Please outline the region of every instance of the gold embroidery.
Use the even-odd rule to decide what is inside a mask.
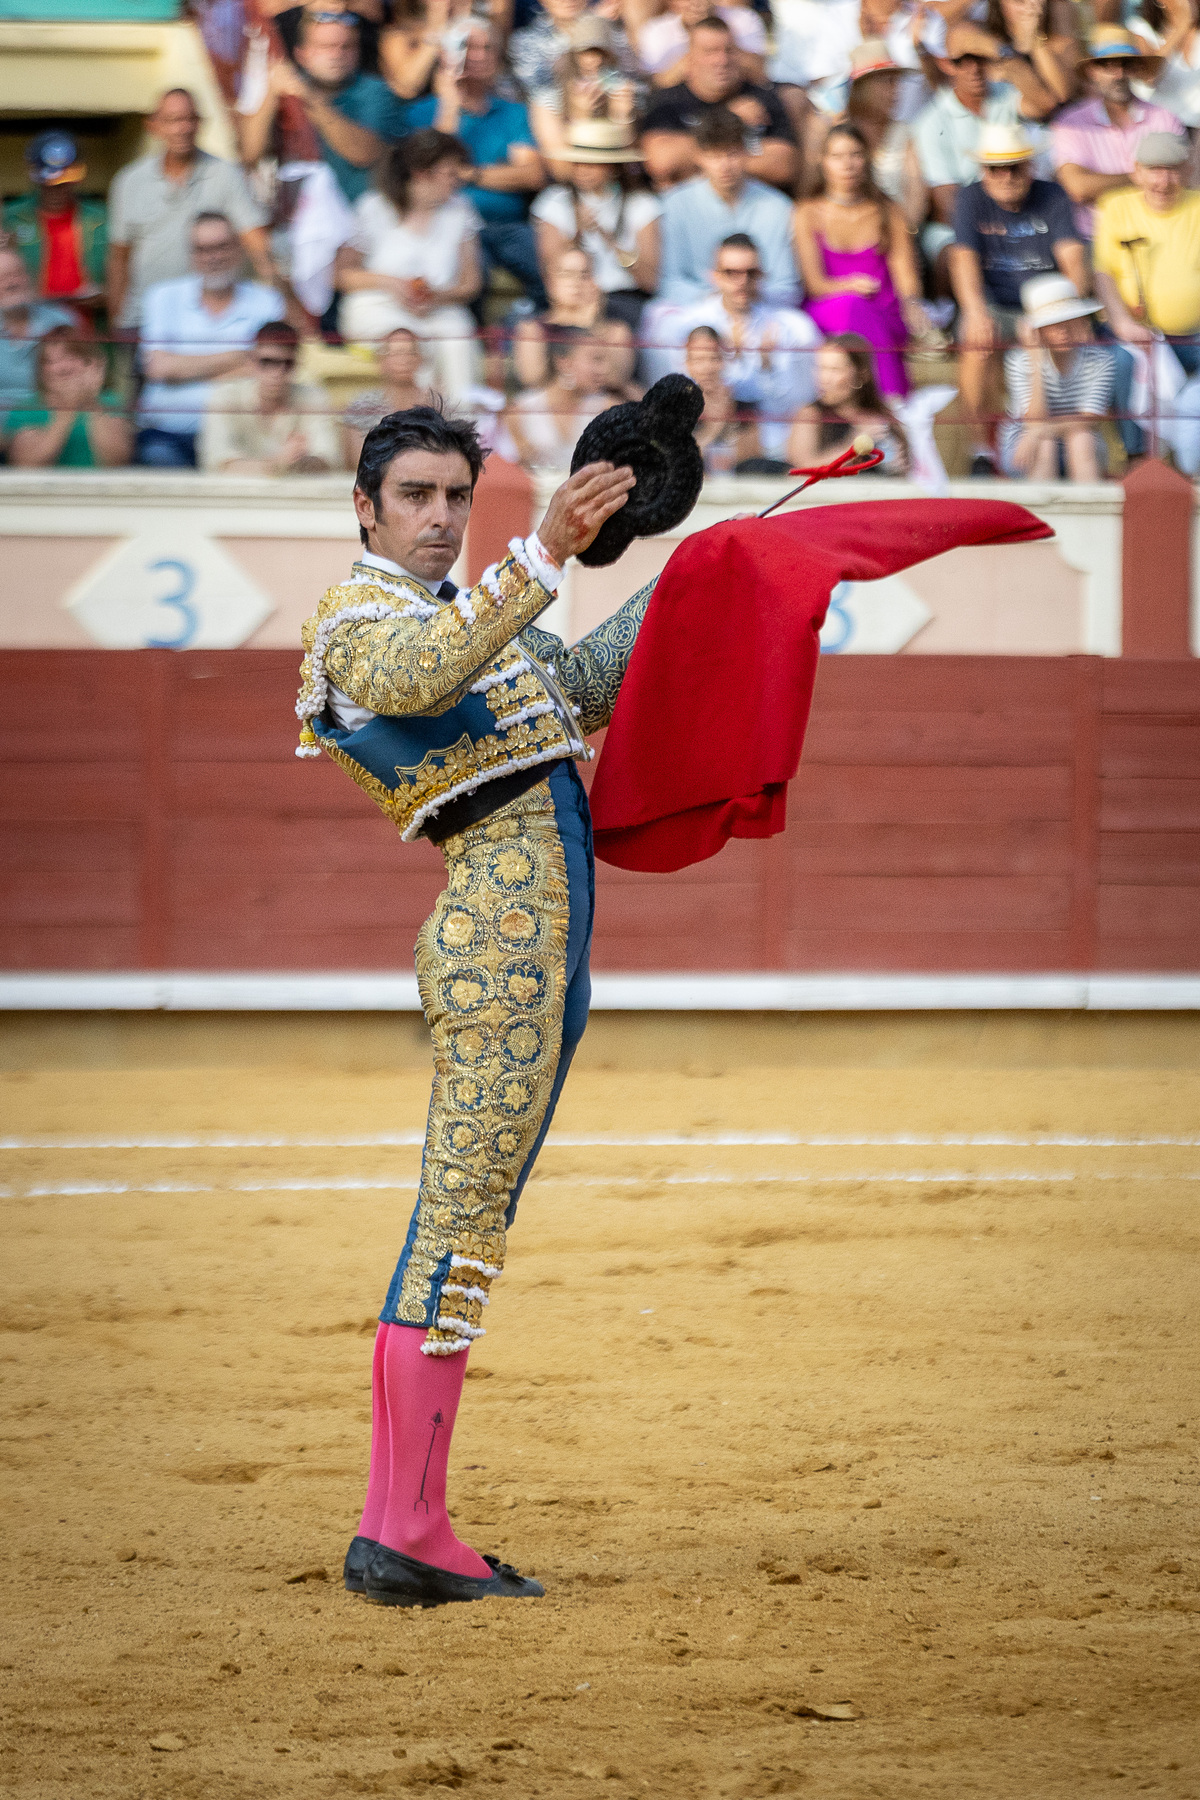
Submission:
[[[482,1331],[480,1320],[490,1284],[504,1264],[504,1215],[514,1183],[534,1142],[551,1095],[561,1047],[569,894],[565,860],[548,783],[542,782],[479,826],[446,841],[447,887],[417,938],[417,972],[424,1010],[435,1044],[435,1072],[415,1231],[392,1315],[396,1323],[427,1324],[430,1351],[452,1353]]]

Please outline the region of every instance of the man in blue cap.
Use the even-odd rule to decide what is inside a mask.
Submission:
[[[42,132],[27,145],[25,156],[32,191],[4,202],[3,224],[24,260],[37,295],[43,299],[58,300],[89,311],[101,305],[107,241],[107,211],[104,201],[80,193],[87,171],[72,135],[58,128]]]

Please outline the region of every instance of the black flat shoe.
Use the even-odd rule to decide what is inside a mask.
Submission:
[[[352,1541],[345,1556],[343,1571],[343,1584],[346,1590],[353,1593],[363,1593],[365,1571],[375,1553],[381,1548],[377,1541],[356,1535]]]
[[[521,1577],[514,1568],[489,1555],[482,1558],[494,1572],[489,1578],[464,1576],[418,1561],[384,1546],[378,1546],[365,1572],[363,1589],[369,1602],[382,1605],[429,1608],[449,1603],[481,1600],[488,1598],[530,1598],[544,1596],[544,1587],[534,1579]]]

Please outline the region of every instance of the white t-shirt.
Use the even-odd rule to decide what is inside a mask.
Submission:
[[[1186,46],[1171,57],[1156,85],[1134,80],[1132,87],[1139,98],[1160,105],[1176,115],[1184,126],[1195,128],[1200,125],[1200,35],[1196,35],[1190,49]],[[1130,21],[1131,27],[1148,42],[1159,47],[1164,39],[1136,14]]]
[[[834,114],[845,111],[848,96],[851,51],[862,41],[861,0],[773,0],[776,25],[776,53],[768,68],[771,81],[803,87],[818,110]],[[914,8],[909,0],[900,0],[883,36],[893,61],[913,74],[903,79],[894,117],[909,121],[929,97],[929,87],[920,69],[920,61],[912,36]]]
[[[686,27],[676,14],[668,12],[651,19],[642,27],[637,39],[638,55],[643,68],[652,75],[670,67],[686,53],[689,41]],[[713,9],[728,25],[737,48],[754,55],[765,55],[767,45],[765,27],[759,15],[748,6],[721,5]]]
[[[440,290],[453,286],[463,243],[480,231],[483,222],[470,202],[460,196],[446,203],[430,218],[427,230],[419,232],[402,219],[390,201],[379,192],[369,191],[355,205],[357,229],[351,245],[363,255],[366,270],[405,279],[423,278],[432,288]]]
[[[621,251],[627,254],[636,252],[638,235],[648,224],[661,217],[663,208],[658,197],[645,191],[625,195],[623,209],[621,189],[615,183],[599,195],[582,196],[581,204],[616,241]],[[605,239],[595,230],[587,229],[582,234],[583,245],[592,259],[594,278],[602,292],[609,293],[633,290],[637,284],[629,269],[623,267]],[[545,188],[532,203],[531,216],[551,224],[567,239],[574,240],[576,233],[576,216],[571,189],[562,184]]]

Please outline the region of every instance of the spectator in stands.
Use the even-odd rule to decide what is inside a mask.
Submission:
[[[825,142],[814,197],[797,205],[795,219],[796,247],[807,295],[804,305],[825,336],[857,332],[875,349],[878,382],[884,392],[904,397],[909,388],[902,355],[910,334],[925,337],[931,328],[920,297],[920,280],[905,218],[899,206],[881,193],[872,176],[867,143],[855,126],[840,123],[832,128]]]
[[[1053,0],[988,0],[986,19],[974,42],[982,51],[990,48],[999,74],[1018,88],[1025,103],[1024,117],[1031,119],[1045,118],[1077,93],[1078,44],[1067,7],[1068,30],[1055,29],[1062,21],[1062,11]]]
[[[864,41],[883,41],[892,61],[904,70],[896,115],[907,122],[929,97],[916,42],[926,15],[910,0],[774,0],[776,51],[768,72],[793,123],[804,132],[806,164],[816,161],[828,123],[844,115],[848,106],[853,49]]]
[[[955,242],[950,252],[951,283],[960,309],[959,336],[963,352],[958,365],[961,393],[974,433],[971,474],[986,476],[996,473],[984,411],[988,384],[995,371],[995,347],[1013,340],[1021,315],[1021,285],[1033,275],[1059,272],[1071,279],[1080,295],[1089,292],[1090,282],[1085,247],[1079,239],[1065,192],[1057,183],[1032,178],[1032,147],[1018,125],[983,124],[977,146],[981,180],[961,188],[955,212]]]
[[[816,354],[816,399],[797,413],[788,442],[788,456],[793,465],[811,467],[830,460],[849,448],[856,437],[865,432],[885,454],[878,472],[900,476],[909,473],[910,459],[907,437],[876,381],[873,346],[857,333],[843,333],[825,340]]]
[[[1195,0],[1141,0],[1137,13],[1131,22],[1138,41],[1146,41],[1162,60],[1158,71],[1151,82],[1134,80],[1134,90],[1140,98],[1152,100],[1174,114],[1191,133],[1200,127],[1200,31],[1197,27]]]
[[[580,245],[591,260],[593,276],[606,301],[606,311],[637,329],[645,303],[657,291],[661,258],[661,200],[635,184],[632,171],[641,158],[630,127],[601,121],[575,123],[568,128],[568,141],[557,157],[570,171],[569,181],[542,190],[531,208],[543,271],[553,268],[569,245]]]
[[[82,195],[81,185],[87,173],[73,137],[57,128],[40,134],[26,146],[25,161],[32,190],[3,203],[3,227],[24,259],[37,292],[43,299],[57,299],[90,312],[102,303],[107,243],[107,209],[103,200]]]
[[[762,458],[761,447],[751,407],[740,407],[726,379],[726,353],[719,334],[710,327],[701,325],[689,330],[686,342],[684,371],[700,388],[705,400],[704,410],[693,434],[702,453],[706,475],[726,475],[736,472],[738,464]]]
[[[805,312],[763,304],[760,295],[764,269],[753,239],[744,233],[733,233],[718,246],[711,271],[715,295],[684,311],[678,322],[679,342],[700,324],[715,330],[726,352],[725,377],[738,402],[757,409],[762,452],[768,459],[784,457],[789,424],[797,409],[811,399],[814,392],[813,351],[821,335]]]
[[[606,19],[591,11],[571,24],[567,32],[569,49],[556,66],[555,86],[539,90],[532,106],[531,122],[540,147],[551,162],[555,162],[567,141],[568,128],[574,123],[600,121],[631,128],[636,109],[638,89],[621,67],[614,28]]]
[[[547,268],[548,306],[538,318],[518,321],[513,334],[513,356],[515,373],[521,386],[527,388],[543,388],[549,376],[548,346],[562,331],[591,333],[599,326],[604,314],[604,297],[595,280],[590,257],[586,249],[568,242]]]
[[[757,86],[746,78],[730,28],[719,16],[711,15],[691,28],[685,78],[676,86],[658,90],[642,121],[645,168],[660,189],[690,180],[702,166],[698,127],[715,112],[733,111],[748,129],[746,174],[790,192],[800,172],[795,130],[773,88]]]
[[[1182,186],[1188,154],[1186,144],[1172,133],[1151,132],[1143,136],[1136,150],[1131,186],[1103,196],[1097,207],[1094,252],[1097,290],[1112,329],[1122,342],[1147,345],[1157,332],[1164,334],[1189,376],[1200,371],[1200,192]]]
[[[1072,282],[1058,273],[1035,276],[1021,285],[1026,343],[1008,350],[1005,359],[1009,420],[1001,434],[1002,464],[1006,474],[1049,480],[1098,481],[1104,470],[1104,446],[1099,427],[1112,403],[1114,388],[1113,350],[1095,342],[1089,315],[1100,310],[1100,302],[1081,297]]]
[[[406,101],[431,94],[438,68],[448,60],[452,63],[461,58],[466,35],[474,17],[479,17],[472,0],[420,0],[414,5],[392,4],[379,36],[379,70],[394,93]],[[498,15],[504,8],[490,9],[498,33],[505,29]],[[422,119],[413,126],[430,122]]]
[[[575,446],[587,423],[612,403],[600,389],[606,373],[604,352],[587,331],[561,327],[547,347],[552,378],[545,389],[522,392],[509,409],[505,418],[520,460],[528,468],[568,468]]]
[[[221,212],[201,212],[192,222],[190,236],[194,274],[153,284],[145,292],[142,309],[141,360],[146,379],[138,406],[137,462],[154,467],[195,467],[197,436],[213,382],[246,369],[250,347],[260,326],[284,316],[284,300],[275,288],[238,279],[243,247],[233,223]]]
[[[423,358],[422,346],[415,333],[403,326],[393,331],[376,347],[376,358],[383,385],[360,393],[348,404],[341,417],[345,465],[356,469],[364,438],[387,414],[417,406],[440,406],[441,398],[437,393],[417,384]]]
[[[256,332],[251,359],[253,375],[212,385],[199,439],[199,466],[207,472],[268,476],[326,472],[341,466],[340,444],[323,387],[294,380],[300,336],[287,322],[267,323]]]
[[[2,427],[13,466],[90,468],[128,465],[132,458],[133,434],[128,418],[118,413],[119,400],[104,391],[108,357],[103,343],[79,338],[77,326],[62,324],[49,329],[37,345],[36,356],[38,405],[8,412]]]
[[[1020,119],[1032,116],[1026,110],[1030,103],[1014,82],[991,78],[995,64],[991,44],[981,45],[978,25],[953,24],[946,33],[945,54],[936,60],[945,80],[913,122],[913,137],[923,178],[929,190],[932,217],[920,233],[921,248],[928,265],[935,270],[935,285],[942,294],[949,293],[948,250],[954,239],[953,219],[960,189],[980,179],[977,147],[981,126],[986,123],[1015,125]]]
[[[475,19],[470,22],[463,46],[461,73],[456,77],[452,66],[440,78],[435,126],[464,144],[470,160],[464,195],[484,222],[479,235],[485,282],[493,267],[500,266],[518,279],[529,301],[539,311],[547,302],[533,229],[528,220],[529,199],[545,185],[545,168],[534,141],[526,106],[495,93],[500,47],[493,24]]]
[[[11,403],[32,397],[36,387],[36,352],[39,341],[51,330],[65,326],[77,328],[76,316],[69,309],[59,304],[35,299],[29,271],[19,251],[15,247],[1,246],[0,251],[0,403]]]
[[[712,14],[722,18],[730,30],[745,79],[760,85],[765,84],[767,38],[763,19],[759,12],[746,4],[713,5],[707,0],[666,0],[665,9],[641,24],[636,34],[637,51],[643,69],[651,76],[656,87],[670,87],[686,79],[690,29]]]
[[[644,390],[634,379],[639,351],[632,330],[625,320],[606,316],[593,329],[592,336],[603,352],[603,374],[599,390],[614,404],[643,398]]]
[[[471,164],[462,141],[430,127],[412,133],[390,149],[377,174],[377,188],[363,196],[355,206],[360,228],[354,243],[337,252],[337,282],[343,293],[342,328],[347,337],[376,343],[400,325],[420,337],[435,371],[435,386],[452,401],[475,383],[478,360],[474,321],[466,306],[480,292],[479,214],[458,192]]]
[[[190,92],[176,88],[164,94],[147,126],[162,147],[121,168],[110,185],[108,206],[107,309],[111,324],[133,329],[142,323],[143,297],[152,285],[186,279],[192,263],[192,223],[202,214],[218,213],[228,220],[259,281],[290,295],[273,262],[266,227],[267,215],[252,195],[242,169],[196,148],[200,117]],[[293,322],[303,326],[306,315],[292,300]]]
[[[1141,427],[1128,417],[1136,366],[1126,345],[1149,347],[1161,332],[1189,378],[1200,371],[1200,193],[1183,187],[1188,148],[1174,133],[1145,133],[1136,150],[1131,186],[1103,196],[1097,205],[1094,256],[1097,294],[1103,303],[1109,328],[1116,338],[1115,370],[1118,428],[1128,456],[1144,455],[1145,441]]]
[[[585,13],[586,0],[543,0],[529,22],[513,32],[508,43],[509,63],[531,104],[554,103],[558,85],[558,65],[571,51],[570,27]],[[627,78],[636,82],[639,77],[639,65],[623,29],[614,26],[611,39],[620,69]]]
[[[1076,235],[1085,240],[1092,236],[1094,203],[1104,194],[1129,185],[1137,142],[1147,132],[1170,132],[1183,137],[1183,126],[1163,108],[1134,98],[1130,83],[1137,76],[1152,81],[1161,66],[1161,58],[1144,56],[1135,38],[1123,26],[1099,25],[1090,34],[1086,66],[1090,95],[1061,112],[1052,127],[1053,154],[1058,179],[1075,205]]]
[[[725,108],[714,108],[697,125],[693,141],[701,175],[674,188],[664,197],[662,227],[662,269],[659,291],[661,301],[686,304],[700,300],[711,292],[710,277],[716,247],[733,232],[747,233],[757,246],[763,269],[763,300],[778,305],[793,305],[797,296],[797,277],[791,238],[792,207],[780,192],[749,175],[753,163],[747,147],[747,127],[742,117]]]
[[[272,64],[266,97],[258,110],[243,121],[242,150],[244,160],[252,165],[270,151],[282,101],[286,96],[297,102],[317,141],[320,153],[335,175],[346,199],[352,204],[368,191],[372,169],[389,145],[411,129],[411,112],[380,77],[362,72],[359,22],[345,11],[334,14],[305,8],[293,57]]]
[[[894,62],[884,41],[875,38],[856,46],[851,55],[851,77],[847,118],[865,140],[870,156],[871,173],[879,190],[900,207],[910,231],[918,231],[928,211],[928,195],[914,146],[911,126],[896,116],[904,70]]]

